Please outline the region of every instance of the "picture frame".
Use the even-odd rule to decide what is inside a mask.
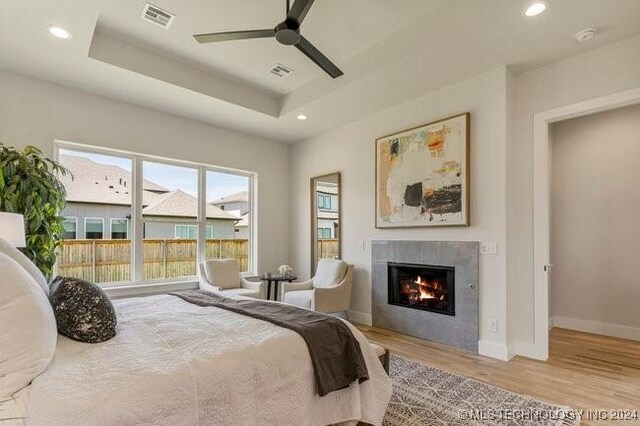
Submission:
[[[376,228],[399,228],[455,226],[469,226],[470,181],[469,177],[470,139],[470,124],[471,114],[467,112],[404,130],[376,139],[376,179],[375,224]]]

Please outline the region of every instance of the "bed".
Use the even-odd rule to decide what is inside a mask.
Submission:
[[[24,424],[37,426],[104,425],[296,425],[355,424],[359,421],[375,425],[381,424],[391,393],[390,381],[372,348],[361,333],[349,324],[360,345],[369,373],[369,380],[320,397],[316,392],[312,366],[306,343],[297,333],[270,323],[214,307],[199,307],[170,294],[114,301],[118,316],[118,335],[114,338],[101,344],[84,344],[59,336],[53,361],[48,368],[12,400],[0,405],[0,414],[28,415]]]

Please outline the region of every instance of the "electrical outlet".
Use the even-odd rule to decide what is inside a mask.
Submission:
[[[497,255],[498,251],[498,244],[494,242],[482,242],[480,248],[481,254],[486,255]]]
[[[492,333],[498,333],[499,327],[499,323],[497,319],[490,319],[489,322],[489,331]]]

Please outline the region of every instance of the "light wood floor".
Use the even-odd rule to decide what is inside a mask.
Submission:
[[[393,353],[449,371],[477,379],[514,392],[525,394],[550,403],[569,406],[576,409],[624,409],[637,410],[640,416],[640,342],[602,336],[555,328],[550,333],[550,357],[546,363],[517,356],[508,362],[492,359],[440,344],[373,327],[358,325],[359,329],[372,341],[387,347]],[[605,422],[593,421],[581,423],[587,425],[605,424],[636,425],[640,422]]]

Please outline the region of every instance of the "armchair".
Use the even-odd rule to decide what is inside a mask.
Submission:
[[[237,259],[216,259],[207,261],[200,263],[200,288],[203,289],[213,291],[225,297],[243,296],[261,299],[265,298],[265,287],[263,282],[254,282],[246,280],[240,273]]]
[[[311,280],[299,283],[282,283],[282,299],[285,303],[320,312],[331,313],[347,311],[350,306],[351,293],[353,278],[353,266],[340,260],[326,259],[320,259],[316,274]]]

